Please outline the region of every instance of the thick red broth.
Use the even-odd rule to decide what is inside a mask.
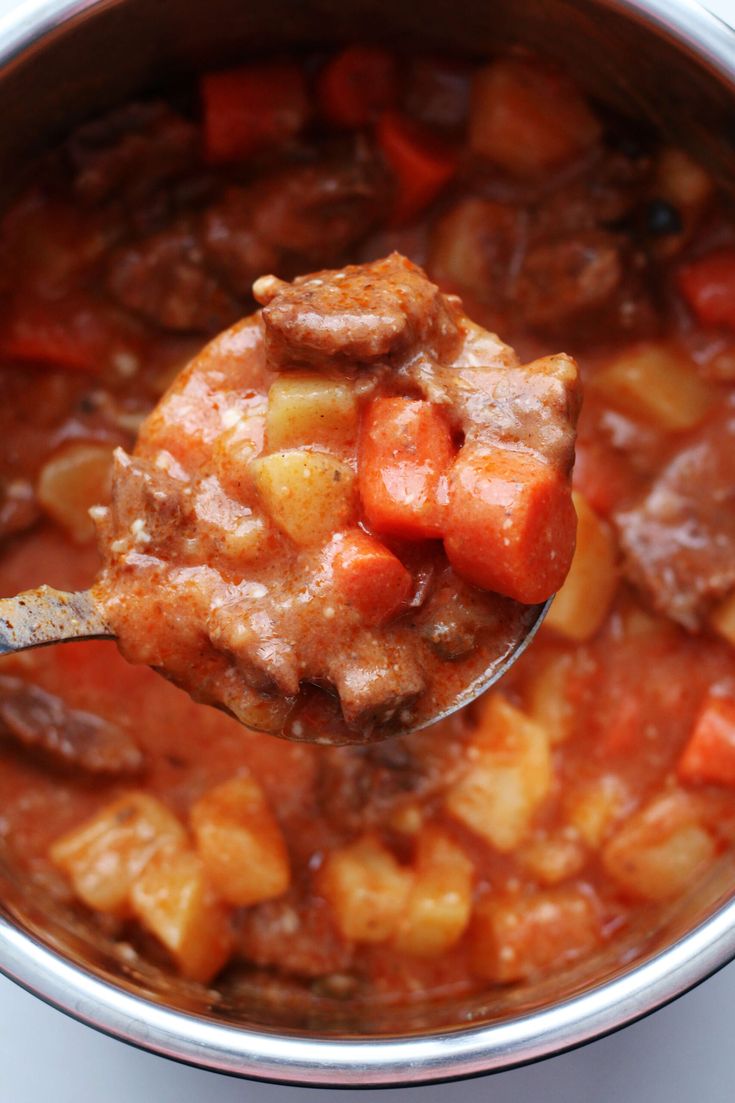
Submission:
[[[9,859],[58,903],[81,912],[102,931],[192,980],[227,988],[244,972],[255,984],[293,984],[307,999],[411,1001],[530,980],[629,942],[630,933],[654,930],[663,908],[687,891],[735,840],[735,673],[735,339],[730,290],[735,280],[735,232],[709,177],[687,154],[585,99],[565,75],[528,56],[473,63],[354,47],[297,66],[279,61],[203,76],[192,116],[163,101],[133,104],[76,132],[40,165],[30,185],[4,216],[0,233],[0,374],[6,399],[0,412],[0,585],[8,595],[45,581],[67,589],[89,585],[100,566],[88,507],[108,504],[114,449],[132,451],[139,428],[177,374],[211,338],[253,311],[252,283],[266,271],[287,282],[317,269],[369,263],[396,250],[421,266],[443,293],[460,295],[468,318],[516,350],[523,365],[563,350],[578,361],[585,388],[573,478],[578,544],[570,572],[534,645],[498,688],[454,718],[424,732],[357,747],[300,746],[250,731],[120,656],[110,643],[85,643],[5,658],[0,665],[0,829]],[[448,591],[440,641],[471,636],[466,604]],[[471,561],[472,541],[457,544]]]

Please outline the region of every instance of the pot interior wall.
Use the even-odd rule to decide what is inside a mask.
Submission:
[[[735,178],[735,125],[730,114],[734,87],[649,28],[602,5],[576,0],[425,0],[421,3],[378,0],[271,0],[268,5],[247,4],[239,0],[128,0],[81,6],[84,10],[8,62],[0,78],[0,190],[10,191],[36,153],[75,124],[135,94],[213,64],[224,64],[256,54],[351,39],[391,41],[397,48],[435,47],[481,57],[495,49],[523,44],[561,61],[593,94],[634,115],[646,117],[703,158],[726,184]],[[643,958],[656,953],[713,912],[729,896],[734,874],[729,862],[672,912],[669,921],[656,931],[631,931],[629,942],[602,959],[536,986],[493,992],[468,1004],[420,1002],[404,1011],[328,1001],[315,1005],[277,988],[263,992],[245,979],[222,998],[176,981],[95,933],[77,916],[52,912],[49,903],[6,869],[0,914],[93,972],[154,1000],[244,1026],[345,1035],[412,1032],[446,1026],[459,1028],[526,1012],[570,996],[628,968],[634,949],[645,948]]]

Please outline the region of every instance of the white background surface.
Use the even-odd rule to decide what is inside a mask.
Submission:
[[[124,1046],[62,1016],[0,977],[0,1103],[186,1103],[304,1103],[328,1097],[331,1103],[417,1103],[468,1103],[485,1100],[496,1103],[676,1103],[735,1103],[735,965],[730,966],[692,993],[647,1020],[575,1052],[527,1068],[464,1083],[380,1093],[293,1089],[245,1082],[186,1068]],[[710,0],[709,6],[735,23],[735,0]],[[12,7],[15,0],[0,0],[0,14]]]

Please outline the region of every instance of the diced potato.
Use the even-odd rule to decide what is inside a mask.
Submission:
[[[618,583],[617,550],[611,530],[603,520],[598,517],[581,494],[575,491],[573,497],[578,519],[576,550],[568,576],[553,602],[544,622],[545,626],[574,641],[583,641],[594,635],[604,622],[615,595]]]
[[[132,886],[131,901],[134,913],[143,926],[159,940],[172,955],[182,975],[189,979],[206,983],[220,971],[232,952],[233,939],[227,910],[218,899],[208,880],[202,859],[190,850],[164,849],[158,851]]]
[[[497,849],[504,852],[512,851],[523,841],[530,829],[535,813],[549,792],[552,781],[552,766],[548,736],[543,728],[509,703],[500,694],[493,694],[486,698],[476,733],[469,747],[466,772],[447,790],[446,809],[455,817]]]
[[[560,744],[571,734],[575,713],[574,705],[569,693],[571,679],[575,665],[575,656],[567,651],[554,650],[538,657],[534,665],[532,677],[526,687],[525,698],[526,708],[531,718],[544,728],[552,745]]]
[[[735,648],[735,593],[733,593],[714,609],[711,615],[710,622],[715,631]]]
[[[605,869],[621,888],[634,896],[649,900],[663,900],[685,892],[715,858],[715,844],[698,819],[696,803],[683,792],[674,792],[656,798],[626,822],[604,848],[602,856]]]
[[[423,825],[423,814],[420,806],[416,804],[411,803],[396,809],[390,817],[390,825],[391,829],[401,834],[412,836],[418,835]]]
[[[584,848],[578,839],[559,834],[554,835],[544,835],[532,839],[519,850],[518,857],[523,866],[536,880],[545,885],[554,885],[579,873],[585,863],[586,857]]]
[[[596,142],[601,134],[600,124],[580,93],[569,80],[536,59],[506,58],[492,63],[479,71],[473,79],[469,127],[469,143],[473,152],[486,157],[510,173],[522,177],[538,176],[566,162]]]
[[[576,831],[582,840],[591,848],[599,848],[616,823],[620,821],[630,803],[630,794],[621,779],[614,774],[600,776],[593,781],[570,793],[564,803],[568,822]]]
[[[713,183],[706,171],[683,150],[675,147],[666,147],[659,152],[654,174],[654,188],[657,195],[673,204],[677,208],[687,210],[701,207],[706,203],[713,191]]]
[[[666,431],[678,431],[690,428],[702,420],[716,400],[717,391],[700,376],[694,363],[682,350],[663,342],[649,342],[632,346],[619,354],[593,378],[590,385],[612,404],[627,413]]]
[[[470,919],[473,888],[473,864],[459,845],[440,829],[427,827],[421,833],[418,840],[414,881],[395,938],[395,947],[402,953],[425,957],[436,956],[446,951],[460,939]]]
[[[218,554],[225,555],[234,562],[246,562],[258,557],[263,553],[268,541],[268,526],[266,521],[247,506],[242,505],[225,495],[218,480],[212,476],[202,480],[193,502],[193,513],[199,540],[215,547]],[[203,557],[207,557],[205,547]]]
[[[212,883],[222,899],[233,905],[244,907],[279,896],[286,891],[290,882],[290,869],[287,849],[281,830],[269,807],[263,791],[253,778],[242,774],[208,791],[191,809],[191,822],[197,848]]]
[[[594,901],[578,890],[558,888],[530,894],[491,897],[476,910],[470,931],[471,967],[477,976],[496,983],[509,983],[530,978],[561,966],[592,951],[601,941],[600,921]]]
[[[352,388],[348,383],[319,376],[291,373],[282,376],[273,383],[269,391],[266,424],[266,448],[271,452],[307,445],[319,445],[336,449],[347,447],[356,442],[358,418],[357,405]]]
[[[276,452],[255,460],[251,466],[258,491],[265,508],[277,526],[297,544],[304,546],[317,544],[325,540],[333,533],[348,526],[354,520],[356,508],[355,475],[351,468],[335,458],[324,453],[301,450]]]
[[[113,446],[89,442],[75,442],[63,446],[44,465],[38,478],[37,495],[39,503],[47,514],[62,527],[74,541],[81,544],[94,540],[94,527],[88,511],[92,506],[107,503],[110,494]]]
[[[470,294],[480,301],[497,294],[497,271],[512,254],[517,233],[518,212],[512,206],[472,197],[463,199],[438,219],[432,230],[429,266],[431,278],[437,281],[443,289]]]
[[[399,864],[393,856],[373,834],[367,834],[350,845],[329,853],[318,879],[318,889],[332,907],[337,926],[345,939],[375,943],[386,941],[394,935],[405,909],[413,879],[412,872]]]
[[[158,799],[141,792],[132,792],[108,805],[90,819],[57,840],[50,849],[51,861],[67,875],[77,896],[89,907],[99,911],[123,915],[128,913],[131,886],[160,847],[182,847],[186,845],[186,833],[180,821]]]

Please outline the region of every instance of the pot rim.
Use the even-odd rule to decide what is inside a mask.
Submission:
[[[431,1032],[421,1036],[355,1039],[311,1038],[245,1029],[169,1008],[100,979],[0,916],[0,972],[50,1005],[108,1035],[156,1054],[211,1071],[286,1084],[316,1087],[396,1087],[463,1078],[514,1067],[559,1054],[628,1025],[687,992],[735,958],[735,898],[674,943],[650,959],[577,996],[541,1010],[488,1025]],[[735,37],[730,27],[695,0],[600,0],[606,7],[654,29],[735,90]],[[114,7],[123,0],[21,0],[0,19],[0,71],[36,44],[94,9]]]

